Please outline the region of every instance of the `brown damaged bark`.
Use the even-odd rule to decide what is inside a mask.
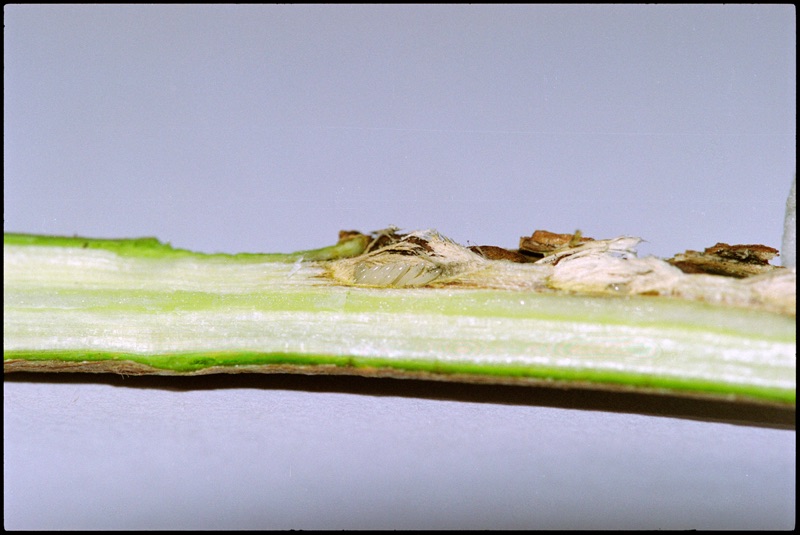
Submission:
[[[366,239],[367,245],[362,254],[367,254],[400,241],[407,235],[399,233],[397,228],[393,227],[366,234],[355,230],[343,230],[339,231],[339,243],[358,237],[362,237]]]
[[[744,278],[768,272],[782,267],[770,265],[769,262],[778,255],[778,250],[764,245],[754,244],[731,245],[724,243],[718,243],[702,252],[688,250],[665,261],[687,273],[692,274],[709,274],[740,278]]]
[[[549,255],[567,250],[593,240],[593,238],[583,236],[579,230],[571,234],[561,234],[543,230],[537,230],[529,237],[520,237],[519,249],[515,250],[490,245],[470,246],[470,250],[489,260],[506,260],[518,263],[526,263],[535,262]]]
[[[470,246],[468,249],[489,260],[506,260],[518,263],[525,263],[537,261],[537,258],[523,254],[519,251],[511,250],[496,246],[491,246],[484,245],[480,246]]]
[[[541,257],[575,247],[583,243],[590,241],[595,241],[591,238],[582,236],[581,230],[571,234],[560,234],[542,230],[537,230],[529,237],[521,237],[519,247],[520,253]]]
[[[744,278],[765,273],[782,267],[769,264],[780,252],[776,249],[762,244],[743,244],[731,245],[720,242],[702,252],[690,250],[678,254],[665,261],[689,274],[707,274],[738,278]],[[565,252],[595,239],[583,236],[580,230],[570,233],[556,233],[544,230],[536,230],[529,236],[520,238],[519,249],[512,249],[491,245],[469,246],[468,249],[489,260],[502,260],[518,263],[532,263],[552,254]],[[367,234],[353,230],[343,230],[339,232],[339,242],[362,236],[368,243],[363,255],[400,241],[408,235],[400,233],[396,227],[389,228]],[[425,247],[423,243],[416,244]]]

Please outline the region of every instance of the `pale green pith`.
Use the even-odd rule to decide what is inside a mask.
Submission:
[[[608,297],[538,293],[531,291],[463,288],[456,285],[413,288],[373,288],[341,285],[325,275],[324,260],[358,255],[367,244],[357,239],[328,248],[285,255],[208,255],[173,249],[155,240],[96,240],[9,235],[4,239],[4,360],[80,362],[106,359],[131,361],[178,374],[212,368],[289,365],[313,374],[315,367],[334,366],[344,371],[376,370],[502,379],[527,379],[725,397],[794,404],[796,385],[796,331],[794,318],[768,312],[725,307],[662,297]]]

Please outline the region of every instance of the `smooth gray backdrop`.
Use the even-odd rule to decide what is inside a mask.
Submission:
[[[57,6],[7,5],[4,9],[4,231],[101,237],[156,236],[176,246],[209,252],[277,252],[332,245],[340,229],[434,228],[462,243],[516,247],[519,237],[540,229],[606,238],[627,234],[644,237],[639,253],[663,256],[724,242],[780,245],[784,204],[796,166],[796,13],[793,5],[375,6]],[[6,378],[4,389],[4,522],[8,529],[27,528],[625,528],[793,528],[795,521],[795,430],[785,417],[752,416],[743,424],[725,408],[678,410],[668,403],[642,410],[639,398],[593,396],[578,402],[564,394],[466,387],[456,391],[410,382],[307,378],[221,378],[198,381]]]

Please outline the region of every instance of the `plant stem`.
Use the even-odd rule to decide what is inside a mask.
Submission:
[[[532,277],[546,268],[493,260],[459,270],[437,263],[435,275],[453,274],[451,278],[429,281],[408,275],[422,273],[423,267],[391,263],[393,281],[425,280],[425,286],[367,287],[337,280],[330,266],[359,261],[368,244],[363,234],[344,240],[332,247],[287,255],[210,255],[170,248],[156,240],[98,240],[9,234],[4,237],[4,371],[112,371],[117,373],[170,375],[234,372],[342,373],[491,383],[530,383],[574,388],[599,388],[753,401],[794,406],[796,389],[796,330],[793,316],[763,309],[750,309],[668,297],[544,291],[530,285],[482,284],[491,274],[505,273],[506,281]]]

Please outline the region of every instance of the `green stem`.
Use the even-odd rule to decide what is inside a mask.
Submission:
[[[794,405],[796,387],[796,330],[793,316],[666,297],[585,295],[458,285],[451,282],[421,287],[362,287],[331,279],[328,267],[332,259],[358,257],[368,244],[361,235],[328,248],[285,255],[208,255],[172,248],[153,239],[105,240],[6,234],[4,238],[4,371],[76,370],[174,374],[256,371],[269,372],[334,373],[633,390]],[[498,260],[506,271],[512,264]]]

